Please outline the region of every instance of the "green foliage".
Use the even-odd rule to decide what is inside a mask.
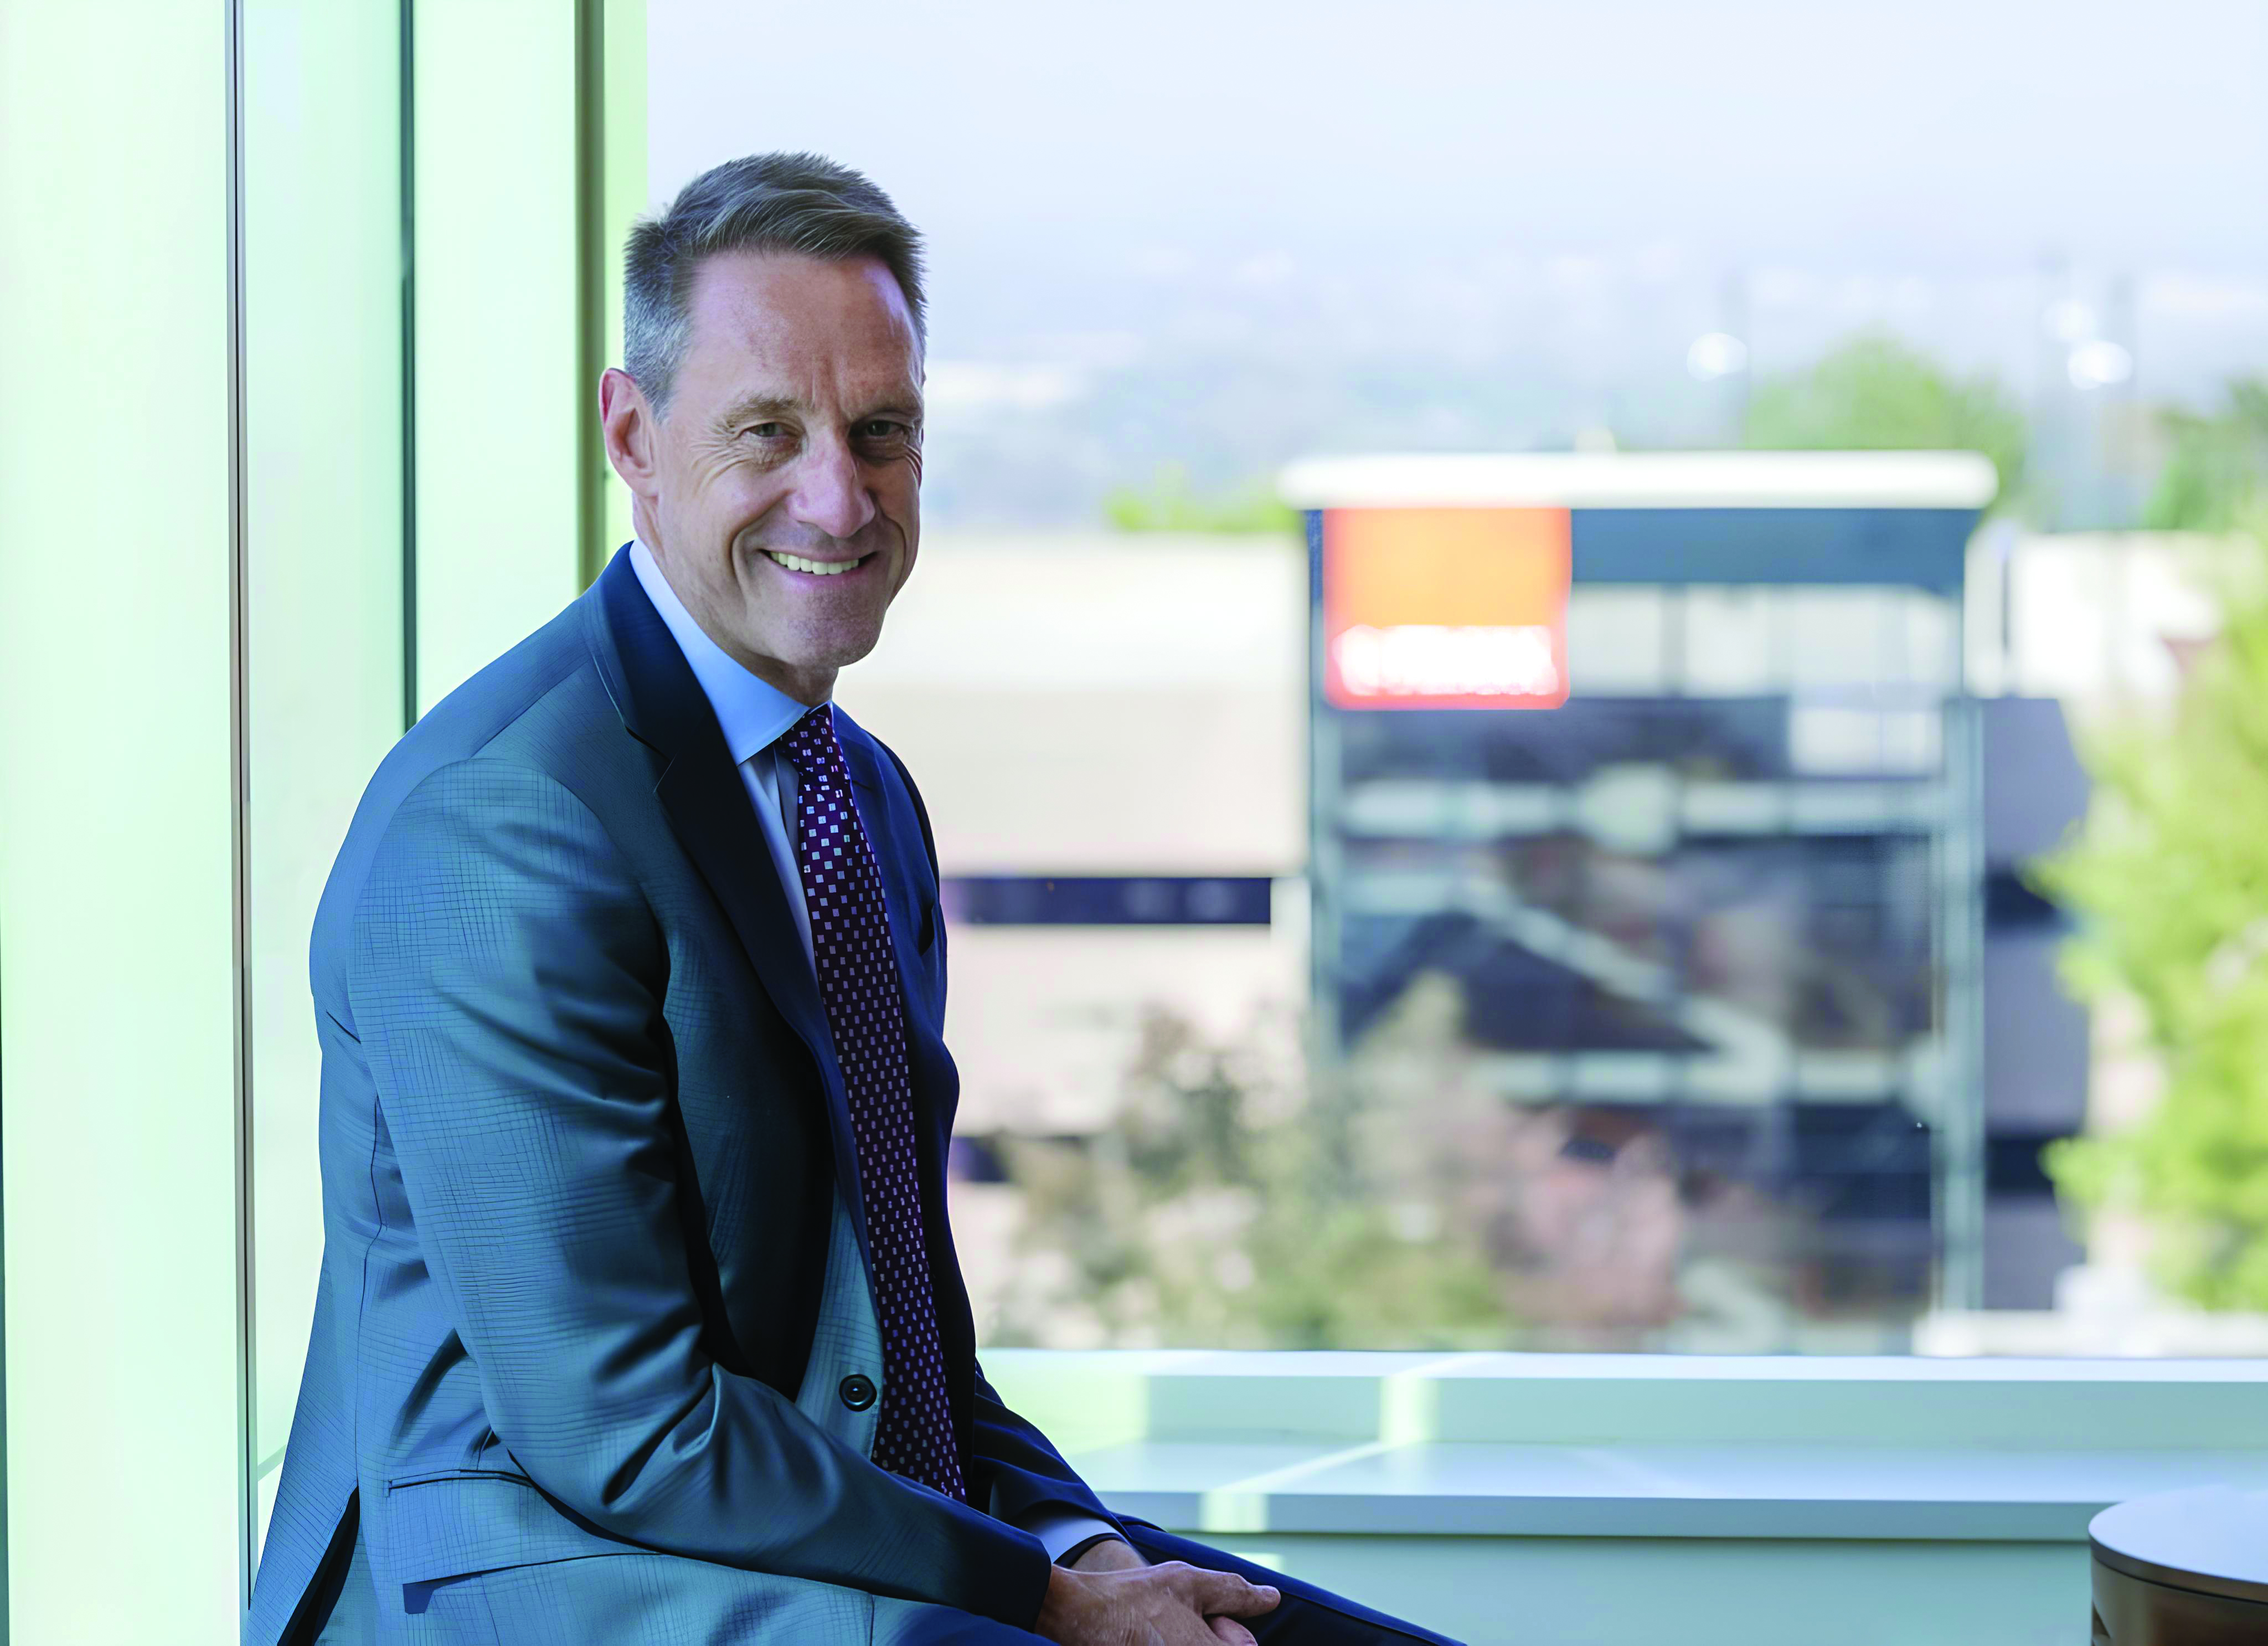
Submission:
[[[1511,1327],[1495,1280],[1476,1242],[1422,1214],[1424,1190],[1384,1165],[1391,1153],[1362,1142],[1382,1118],[1379,1099],[1354,1083],[1303,1091],[1291,1057],[1268,1057],[1256,1044],[1211,1044],[1183,1019],[1155,1009],[1145,1017],[1116,1118],[1101,1134],[1078,1143],[1015,1138],[1006,1143],[1010,1175],[1026,1193],[1025,1251],[1068,1256],[1072,1272],[1059,1297],[1037,1299],[1023,1319],[1010,1312],[995,1335],[1002,1341],[1032,1340],[1041,1319],[1072,1298],[1093,1303],[1113,1343],[1286,1348],[1501,1347]]]
[[[2083,930],[2065,952],[2066,981],[2084,1000],[2137,1001],[2167,1078],[2162,1097],[2136,1126],[2055,1145],[2046,1162],[2060,1189],[2081,1207],[2132,1207],[2153,1222],[2162,1283],[2206,1308],[2268,1309],[2268,560],[2255,541],[2242,540],[2242,563],[2221,569],[2222,637],[2194,662],[2171,720],[2098,739],[2089,753],[2095,796],[2076,839],[2041,873],[2044,886],[2083,915]]]
[[[1179,464],[1164,464],[1156,470],[1150,486],[1115,488],[1104,499],[1104,512],[1112,527],[1124,532],[1173,532],[1213,534],[1287,534],[1298,530],[1299,515],[1277,498],[1270,483],[1257,480],[1219,493],[1204,494],[1191,490],[1186,470]]]
[[[2165,413],[2162,421],[2171,439],[2171,449],[2145,511],[2145,524],[2153,528],[2226,533],[2268,504],[2268,380],[2255,377],[2229,383],[2228,409],[2219,414],[2201,415],[2176,410]]]
[[[1991,458],[1999,476],[1999,507],[2009,506],[2021,491],[2029,439],[2025,416],[2011,394],[1991,375],[1955,378],[1926,355],[1889,335],[1868,332],[1845,342],[1804,373],[1759,380],[1748,407],[1743,442],[1751,448],[1848,450],[1970,450]]]

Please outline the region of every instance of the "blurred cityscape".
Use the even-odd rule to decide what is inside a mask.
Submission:
[[[1874,1349],[2128,1347],[2152,1332],[2192,1351],[2261,1347],[2243,1319],[2166,1324],[2149,1288],[2148,1222],[2060,1203],[2043,1155],[2058,1140],[2146,1114],[2163,1074],[2130,1000],[2088,1013],[2058,978],[2073,921],[2038,869],[2090,801],[2075,750],[2174,712],[2183,669],[2220,622],[2208,584],[2220,540],[2203,534],[2051,535],[1989,528],[1957,551],[1967,656],[1947,622],[1904,654],[1974,725],[1978,786],[1956,808],[1941,745],[1906,709],[1876,715],[1857,749],[1832,710],[1752,680],[1767,661],[1685,650],[1691,677],[1664,696],[1661,594],[1575,586],[1568,607],[1573,697],[1556,711],[1356,712],[1330,816],[1309,816],[1307,553],[1286,534],[942,535],[895,618],[892,642],[844,680],[843,701],[924,771],[947,875],[954,979],[950,1030],[964,1078],[956,1228],[995,1340]],[[1932,632],[1929,597],[1864,589],[1750,593],[1748,615],[1822,642],[1786,649],[1845,682],[1875,667],[1853,634]],[[1324,997],[1312,988],[1317,892],[1337,892],[1345,965]],[[1946,931],[1966,919],[1982,947],[1948,971]],[[1947,1023],[1966,1021],[1967,1075],[1947,1067]],[[1684,590],[1684,623],[1726,615]],[[1334,846],[1318,874],[1313,826]]]
[[[652,7],[652,183],[659,196],[717,156],[793,141],[867,167],[930,232],[934,277],[924,559],[878,653],[844,676],[842,698],[922,776],[949,883],[954,1045],[964,1074],[955,1226],[988,1341],[1975,1353],[2268,1353],[2267,1083],[2241,1007],[2268,967],[2268,867],[2211,843],[2268,821],[2253,690],[2268,430],[2268,155],[2254,128],[2268,13],[2210,0],[2158,8],[1925,5],[1896,18],[1792,6],[1535,8],[1157,8],[1123,29],[990,4],[982,27],[907,18],[855,111],[818,84],[737,98],[723,10],[687,0]],[[1558,707],[1376,709],[1326,701],[1319,649],[1326,500],[1285,496],[1285,465],[1331,455],[1796,452],[1977,452],[1993,481],[1949,536],[1860,535],[1879,557],[1830,572],[1831,528],[1763,552],[1740,534],[1575,547]],[[761,46],[777,56],[820,21],[766,15]],[[1107,52],[1108,86],[1061,68]]]
[[[846,102],[825,77],[794,78],[747,97],[746,63],[825,58],[835,40],[825,16],[743,12],[704,0],[660,0],[652,13],[650,179],[659,198],[722,155],[794,143],[872,170],[930,237],[932,304],[926,509],[939,527],[1083,528],[1115,492],[1180,474],[1203,495],[1248,495],[1287,461],[1321,452],[1737,447],[1753,393],[1868,332],[1902,338],[1959,383],[1987,382],[2030,424],[2041,524],[2061,529],[2132,525],[2159,454],[2149,405],[2213,406],[2228,380],[2268,369],[2268,153],[2254,113],[2268,54],[2268,15],[2246,0],[1918,2],[1893,12],[1744,0],[1703,11],[1649,0],[1567,8],[1415,0],[1390,18],[1339,0],[1222,6],[1161,0],[1139,19],[1070,18],[1025,0],[984,0],[946,17],[903,17],[865,57],[865,96]]]

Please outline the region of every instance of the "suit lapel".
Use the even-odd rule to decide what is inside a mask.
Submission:
[[[927,858],[917,845],[921,831],[909,803],[883,776],[889,757],[838,707],[836,715],[838,736],[852,779],[855,800],[878,864],[900,985],[924,1215],[939,1327],[946,1345],[952,1396],[958,1412],[968,1413],[972,1393],[965,1374],[973,1368],[973,1328],[950,1231],[946,1184],[951,1105],[939,1103],[939,1088],[954,1079],[951,1061],[942,1044],[942,1022],[928,1021],[923,993],[915,984],[928,970],[919,950],[919,919]]]
[[[838,708],[836,714],[839,740],[857,791],[855,796],[882,882],[895,958],[901,982],[920,976],[918,905],[909,877],[907,854],[895,847],[902,838],[880,770],[883,758],[870,737]]]
[[[855,1141],[837,1059],[811,968],[747,790],[696,677],[621,550],[604,570],[594,590],[610,645],[593,647],[609,692],[630,734],[664,757],[666,763],[655,790],[675,835],[728,919],[770,999],[812,1054],[826,1096],[837,1183],[864,1246],[866,1237]]]

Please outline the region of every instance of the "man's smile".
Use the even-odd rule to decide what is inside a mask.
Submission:
[[[792,572],[812,576],[834,576],[854,571],[876,557],[877,550],[849,560],[821,561],[781,551],[767,550],[762,551],[774,563]]]

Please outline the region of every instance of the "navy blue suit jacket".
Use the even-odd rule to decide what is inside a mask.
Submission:
[[[327,1245],[306,1369],[245,1635],[258,1646],[313,1631],[358,1533],[383,1606],[412,1588],[466,1573],[636,1549],[947,1605],[1028,1628],[1044,1596],[1049,1562],[1038,1539],[1007,1523],[1049,1508],[1108,1518],[1073,1470],[984,1383],[946,1213],[945,1167],[958,1081],[940,1035],[946,975],[935,859],[919,797],[895,756],[838,713],[840,735],[882,876],[904,997],[924,1220],[969,1507],[882,1469],[797,1410],[839,1192],[866,1247],[855,1146],[822,1005],[748,799],[696,680],[621,554],[585,595],[428,713],[392,750],[367,789],[320,901],[310,960],[322,1057],[320,1143]]]

